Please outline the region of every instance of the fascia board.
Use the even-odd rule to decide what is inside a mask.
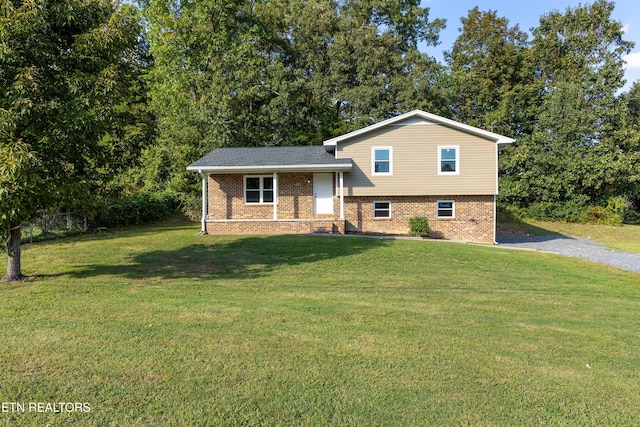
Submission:
[[[196,171],[202,173],[253,173],[276,172],[295,172],[316,171],[325,172],[342,171],[349,172],[352,168],[352,163],[346,164],[314,165],[279,165],[257,166],[188,166],[187,171]]]

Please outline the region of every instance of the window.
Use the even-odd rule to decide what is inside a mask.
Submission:
[[[376,201],[373,203],[374,213],[374,218],[390,218],[390,202],[386,201]]]
[[[273,187],[273,176],[247,176],[245,179],[245,203],[250,204],[256,204],[273,203],[274,196]]]
[[[455,218],[454,211],[454,201],[448,200],[446,201],[437,201],[437,218]]]
[[[438,151],[439,165],[438,174],[459,174],[459,159],[458,157],[459,147],[455,146],[451,146],[447,147],[439,146]]]
[[[392,175],[392,147],[372,147],[372,164],[373,166],[372,175]]]

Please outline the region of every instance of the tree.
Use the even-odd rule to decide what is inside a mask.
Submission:
[[[7,280],[19,280],[22,276],[20,258],[20,224],[61,207],[79,210],[95,191],[101,168],[109,162],[110,147],[103,137],[111,128],[115,102],[119,99],[123,77],[135,59],[133,52],[140,33],[139,21],[134,7],[129,5],[119,6],[110,0],[0,0],[0,220],[8,254]]]
[[[526,96],[526,89],[533,79],[533,73],[529,61],[528,35],[521,31],[518,26],[510,27],[508,19],[498,17],[495,11],[482,12],[476,7],[468,12],[467,17],[461,19],[462,27],[451,51],[444,54],[450,68],[450,86],[452,101],[453,118],[464,123],[501,133],[515,136],[526,132],[529,119],[526,114],[531,97]]]
[[[635,223],[640,223],[640,81],[636,81],[628,92],[621,95],[618,100],[626,114],[617,117],[617,122],[615,126],[616,131],[620,134],[621,144],[621,149],[625,154],[626,165],[624,166],[626,170],[624,175],[620,176],[618,184],[620,188],[620,194],[626,198],[630,204],[630,208],[637,213],[634,218],[629,218]]]
[[[518,207],[533,207],[537,215],[561,219],[576,219],[576,214],[588,206],[605,203],[608,198],[621,194],[626,168],[629,163],[628,130],[621,126],[621,119],[626,116],[626,107],[615,94],[624,84],[623,55],[629,52],[633,44],[622,39],[622,24],[611,19],[614,3],[600,0],[590,5],[567,9],[564,14],[554,11],[542,17],[539,26],[533,30],[534,36],[531,54],[536,78],[531,85],[531,92],[537,92],[539,101],[532,133],[521,138],[503,156],[502,200]]]

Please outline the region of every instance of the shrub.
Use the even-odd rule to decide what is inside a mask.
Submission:
[[[612,212],[622,217],[629,208],[629,203],[624,197],[620,196],[610,197],[610,198],[606,200],[606,208]]]
[[[597,206],[591,206],[584,209],[579,218],[579,222],[585,223],[609,225],[614,226],[620,226],[622,223],[622,217],[607,207]]]
[[[202,212],[201,208],[202,204],[202,201],[200,193],[181,193],[177,196],[178,206],[178,210],[184,214],[188,218],[192,220],[200,220]]]
[[[425,217],[413,217],[409,219],[409,228],[410,234],[415,236],[422,237],[427,237],[429,232],[428,219]]]
[[[539,202],[529,205],[526,210],[526,216],[533,219],[551,221],[580,222],[580,216],[587,206],[585,202],[581,200],[569,200],[562,202]]]
[[[123,195],[107,201],[102,209],[96,214],[95,223],[97,226],[110,227],[133,225],[145,223],[155,220],[166,218],[174,214],[176,211],[178,204],[177,198],[172,194],[162,193],[139,192],[132,195]]]
[[[625,212],[625,214],[623,220],[624,223],[629,224],[640,225],[640,212],[637,211],[631,208]]]

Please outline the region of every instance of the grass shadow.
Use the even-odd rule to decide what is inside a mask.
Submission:
[[[540,237],[548,237],[548,240],[563,238],[570,238],[560,233],[528,223],[508,212],[502,211],[498,211],[496,230],[496,236],[498,241],[515,239],[519,238]]]
[[[202,236],[202,243],[191,244],[173,249],[159,249],[133,254],[127,258],[128,263],[119,265],[98,264],[77,266],[67,275],[77,278],[86,278],[104,275],[122,276],[132,279],[149,279],[153,278],[168,279],[206,279],[217,278],[240,279],[253,279],[267,275],[279,268],[309,263],[357,254],[377,247],[389,245],[388,241],[376,239],[348,239],[326,236],[310,238],[304,235],[277,235],[273,236],[251,236],[222,240],[209,236]]]

